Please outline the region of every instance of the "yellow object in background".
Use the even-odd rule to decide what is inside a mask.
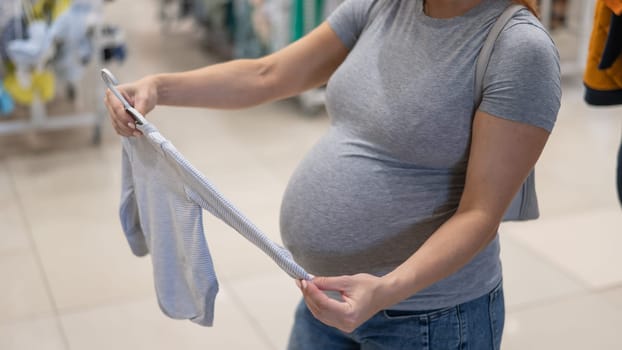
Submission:
[[[33,4],[33,14],[35,19],[45,19],[47,14],[51,14],[51,19],[54,20],[71,6],[71,0],[40,0]]]
[[[30,105],[33,101],[35,93],[42,102],[47,102],[53,99],[55,95],[55,77],[53,71],[41,71],[37,72],[34,72],[31,77],[31,87],[23,87],[18,80],[15,72],[11,72],[5,77],[4,84],[5,89],[18,104],[25,105]]]
[[[604,1],[606,5],[611,11],[617,15],[622,15],[622,0],[604,0]]]
[[[622,37],[622,27],[618,26],[611,26],[612,22],[620,20],[610,6],[617,4],[619,6],[614,8],[622,7],[622,0],[598,0],[596,4],[593,29],[591,35],[585,71],[583,78],[584,84],[586,88],[585,98],[586,102],[592,105],[613,105],[622,104],[622,54],[605,67],[601,67],[603,56],[609,41],[613,43],[619,42],[616,40],[608,40],[608,37],[618,38]]]

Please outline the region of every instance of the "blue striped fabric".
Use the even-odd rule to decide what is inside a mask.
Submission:
[[[198,324],[208,326],[213,324],[215,298],[218,291],[218,283],[203,230],[202,217],[203,208],[226,223],[254,244],[275,261],[277,265],[293,278],[311,280],[311,276],[293,260],[290,252],[272,241],[216,190],[214,186],[178,152],[171,142],[165,139],[151,123],[138,126],[145,136],[141,137],[123,138],[122,193],[120,211],[121,223],[132,252],[139,257],[151,253],[156,293],[160,307],[165,314],[174,319],[189,319]]]

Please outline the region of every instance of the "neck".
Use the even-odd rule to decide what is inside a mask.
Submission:
[[[435,18],[440,18],[445,19],[460,16],[462,15],[479,4],[483,0],[424,0],[424,11],[427,16]]]

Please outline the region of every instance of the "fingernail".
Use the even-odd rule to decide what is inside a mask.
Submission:
[[[301,281],[297,279],[295,281],[297,286],[299,287],[297,288],[301,288]]]
[[[128,127],[131,127],[129,128],[134,129],[136,128],[134,124],[135,123],[129,122],[128,121],[128,125],[127,123]]]
[[[132,134],[137,137],[141,136],[141,133],[137,131],[136,131]]]
[[[305,290],[307,288],[307,284],[306,280],[301,280],[302,289]]]

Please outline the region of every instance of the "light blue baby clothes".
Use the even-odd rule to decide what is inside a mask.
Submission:
[[[151,123],[137,126],[144,133],[142,137],[123,138],[122,191],[120,218],[125,235],[134,254],[140,256],[151,253],[156,293],[160,307],[167,316],[176,319],[188,319],[205,327],[213,324],[215,298],[218,291],[218,283],[204,234],[202,222],[202,208],[222,220],[249,240],[269,256],[286,272],[293,278],[310,280],[311,276],[293,260],[289,251],[273,242],[245,217],[215,189],[213,185],[178,152],[171,142],[165,139]]]

